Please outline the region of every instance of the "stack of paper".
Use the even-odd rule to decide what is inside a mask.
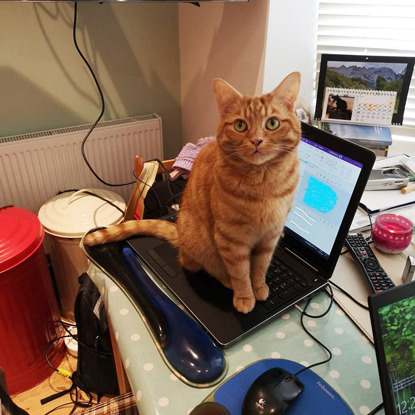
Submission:
[[[392,143],[392,138],[390,128],[387,126],[357,125],[328,122],[322,122],[321,127],[322,129],[340,137],[348,140],[370,149],[380,156],[387,156],[389,147]]]

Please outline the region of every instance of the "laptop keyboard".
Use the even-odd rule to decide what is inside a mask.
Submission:
[[[277,259],[273,257],[267,272],[267,281],[270,291],[268,299],[263,302],[258,302],[267,310],[271,310],[287,300],[308,289],[310,285],[301,276],[290,269],[284,264]],[[159,219],[161,219],[175,223],[177,220],[177,211],[172,214],[166,215]]]
[[[295,296],[309,288],[310,284],[305,281],[301,276],[290,269],[284,264],[277,259],[273,258],[267,272],[267,281],[270,291],[268,299],[261,303],[265,309],[270,310],[279,305],[283,302]]]

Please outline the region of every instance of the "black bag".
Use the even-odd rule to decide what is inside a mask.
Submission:
[[[75,302],[74,314],[77,328],[78,354],[77,370],[73,374],[72,378],[76,386],[85,391],[95,393],[98,395],[119,395],[119,389],[113,352],[107,316],[103,302],[98,290],[88,275],[84,273],[79,278],[80,287]]]

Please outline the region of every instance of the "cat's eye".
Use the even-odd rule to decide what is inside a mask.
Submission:
[[[243,132],[247,130],[247,125],[245,121],[239,119],[234,123],[234,127],[237,132]]]
[[[274,130],[278,128],[280,124],[278,119],[273,117],[269,119],[268,119],[266,123],[266,128],[269,130]]]

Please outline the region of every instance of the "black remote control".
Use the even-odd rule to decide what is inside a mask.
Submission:
[[[346,237],[346,244],[351,254],[361,267],[371,286],[373,292],[378,293],[386,290],[395,286],[395,285],[381,266],[372,250],[362,233],[350,234]]]

